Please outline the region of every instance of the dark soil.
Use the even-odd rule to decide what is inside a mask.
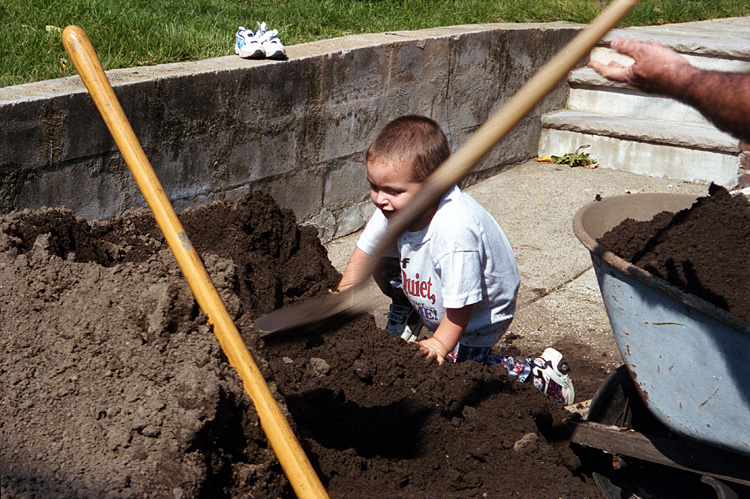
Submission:
[[[598,240],[601,245],[622,258],[686,291],[750,322],[750,280],[738,277],[747,263],[747,252],[750,247],[750,204],[743,194],[733,196],[723,187],[712,185],[708,196],[699,198],[693,206],[677,213],[662,212],[649,221],[625,220]]]
[[[11,214],[0,218],[0,474],[2,498],[119,497],[211,498],[295,496],[260,427],[254,407],[214,337],[148,211],[134,211],[109,222],[88,223],[61,209]],[[599,497],[599,492],[568,443],[564,421],[572,415],[528,386],[509,381],[501,367],[487,367],[472,363],[435,367],[413,358],[405,343],[382,332],[369,314],[327,333],[268,346],[258,339],[252,320],[278,307],[326,293],[339,279],[313,229],[297,227],[292,213],[280,210],[269,196],[257,193],[237,201],[214,204],[183,213],[180,217],[251,351],[289,416],[294,430],[331,497],[574,498]],[[569,356],[580,401],[590,397],[606,373],[597,367]],[[515,354],[511,335],[502,349]],[[578,348],[565,355],[587,355]]]

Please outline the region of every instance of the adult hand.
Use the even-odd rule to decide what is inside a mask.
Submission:
[[[433,337],[417,342],[412,343],[411,347],[415,352],[415,357],[424,357],[428,363],[435,361],[440,365],[444,362],[445,358],[449,351],[441,342]]]
[[[632,40],[617,38],[611,42],[611,48],[618,52],[631,57],[635,62],[629,66],[624,66],[612,60],[607,66],[597,61],[591,61],[587,65],[610,80],[626,83],[647,92],[672,96],[682,91],[691,74],[695,69],[684,57],[672,50],[662,46],[658,43],[647,44]]]

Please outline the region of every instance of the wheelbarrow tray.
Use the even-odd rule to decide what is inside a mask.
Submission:
[[[590,203],[579,210],[574,217],[574,232],[581,242],[589,249],[607,313],[619,351],[644,402],[657,419],[674,432],[707,444],[750,456],[750,323],[672,285],[666,281],[624,260],[598,244],[596,240],[625,219],[649,220],[662,211],[676,212],[691,206],[698,197],[691,195],[658,193],[617,196]]]

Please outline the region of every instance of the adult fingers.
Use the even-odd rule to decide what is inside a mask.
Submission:
[[[611,61],[606,65],[596,60],[592,60],[588,62],[588,66],[600,73],[608,71],[612,71],[612,69],[621,69],[624,67],[615,61]]]
[[[612,49],[620,53],[633,57],[645,44],[637,41],[621,38],[615,38],[610,45]]]
[[[587,65],[596,71],[606,78],[622,82],[626,81],[628,69],[613,60],[607,66],[597,61],[592,60]]]

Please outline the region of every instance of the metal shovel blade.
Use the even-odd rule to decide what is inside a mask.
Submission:
[[[300,303],[281,308],[255,320],[254,323],[260,331],[259,336],[265,340],[281,340],[304,334],[311,334],[319,331],[323,328],[332,329],[360,315],[368,310],[360,287],[354,287],[341,292],[316,298]]]

